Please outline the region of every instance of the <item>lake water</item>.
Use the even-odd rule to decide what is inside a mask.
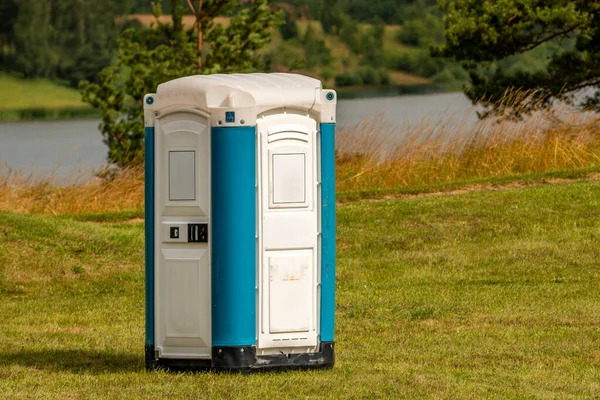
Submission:
[[[106,162],[107,149],[98,130],[99,120],[65,120],[63,121],[45,121],[0,123],[0,164],[4,170],[8,167],[29,174],[53,174],[58,177],[71,176],[78,171],[87,171],[99,168]],[[475,111],[468,99],[461,93],[444,93],[444,94],[367,98],[338,101],[337,118],[338,126],[346,126],[354,124],[366,117],[379,117],[384,115],[390,120],[401,124],[407,122],[418,122],[425,117],[433,123],[441,119],[456,116],[476,120]]]

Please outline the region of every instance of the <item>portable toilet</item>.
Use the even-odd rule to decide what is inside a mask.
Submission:
[[[203,368],[233,370],[253,370],[275,368],[325,368],[334,366],[335,228],[334,133],[336,111],[336,92],[322,88],[321,81],[296,74],[274,73],[191,76],[169,81],[158,86],[156,94],[147,94],[144,99],[145,137],[146,332],[145,351],[147,368]]]

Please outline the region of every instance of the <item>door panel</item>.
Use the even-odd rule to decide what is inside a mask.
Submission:
[[[307,116],[291,114],[267,116],[256,121],[260,146],[259,197],[259,305],[259,322],[258,343],[259,349],[304,347],[309,348],[317,345],[317,296],[318,216],[317,197],[316,122]]]
[[[188,223],[207,223],[210,229],[210,161],[209,156],[210,138],[207,118],[192,112],[181,111],[169,114],[157,119],[156,134],[156,167],[155,198],[156,206],[155,227],[156,259],[155,272],[155,322],[156,348],[161,358],[210,358],[211,342],[210,243],[190,243],[188,236]]]
[[[316,226],[316,221],[312,220],[307,221],[307,217],[306,213],[265,213],[263,220],[263,241],[265,250],[288,249],[298,248],[301,243],[308,247],[312,247],[314,239]]]
[[[170,249],[164,251],[161,260],[162,265],[160,278],[163,282],[164,317],[165,337],[163,344],[167,346],[177,346],[185,343],[187,347],[197,347],[204,348],[208,345],[205,341],[210,335],[210,326],[205,322],[210,319],[209,296],[209,282],[206,278],[209,267],[207,250],[180,250]]]
[[[270,198],[270,208],[274,208],[279,207],[283,208],[290,207],[307,207],[306,188],[306,153],[301,153],[274,153],[270,154],[270,161],[271,179],[270,184],[272,191]]]
[[[311,309],[306,306],[312,303],[311,295],[313,282],[312,269],[312,249],[303,251],[278,251],[266,252],[269,271],[269,333],[281,333],[308,332],[311,325]]]

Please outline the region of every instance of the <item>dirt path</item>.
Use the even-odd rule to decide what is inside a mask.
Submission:
[[[572,182],[593,181],[600,180],[600,173],[592,173],[584,177],[571,179],[567,178],[551,178],[528,181],[521,181],[517,180],[513,182],[508,182],[505,184],[467,184],[463,187],[456,189],[442,190],[433,192],[419,193],[400,193],[384,194],[380,195],[374,194],[373,197],[368,198],[345,200],[338,201],[337,205],[343,206],[343,205],[357,201],[362,202],[378,202],[385,201],[408,198],[415,198],[465,194],[473,192],[510,190],[514,190],[551,184],[558,184]]]

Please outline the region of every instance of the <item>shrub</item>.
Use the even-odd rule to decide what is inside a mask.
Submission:
[[[423,18],[406,21],[399,32],[397,38],[400,43],[410,46],[424,48],[429,48],[429,46],[442,44],[444,41],[444,32],[443,23],[440,17],[429,14]]]
[[[415,50],[406,51],[394,57],[390,62],[392,69],[409,73],[429,78],[442,71],[448,62],[442,59],[432,57],[428,50],[414,49]]]
[[[364,66],[355,71],[348,71],[335,76],[335,82],[337,87],[368,85],[376,85],[389,84],[390,80],[389,73],[384,69],[378,69],[371,66]]]
[[[272,65],[284,66],[290,69],[303,69],[305,64],[304,62],[305,54],[301,44],[298,39],[292,39],[279,44],[275,50],[266,55]]]
[[[330,67],[326,67],[328,68],[325,68],[321,71],[320,76],[326,81],[331,79],[335,77],[335,75],[333,71]]]
[[[359,73],[362,79],[364,84],[369,85],[380,85],[381,81],[380,75],[378,70],[371,66],[364,66],[359,69]]]
[[[335,78],[336,86],[340,87],[349,86],[358,86],[363,84],[362,76],[356,71],[349,71],[338,75],[337,74]]]
[[[304,67],[308,69],[312,69],[318,66],[326,66],[330,64],[332,60],[330,49],[326,45],[325,41],[319,37],[315,33],[311,24],[309,23],[303,39],[303,44],[305,56]]]
[[[289,12],[285,12],[283,18],[283,22],[279,27],[279,31],[281,35],[283,40],[287,40],[294,39],[298,37],[298,29],[296,21],[292,17],[292,16]]]

